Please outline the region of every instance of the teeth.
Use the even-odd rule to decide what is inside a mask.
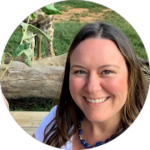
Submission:
[[[85,98],[88,102],[93,103],[99,103],[104,101],[108,98],[106,97],[107,98],[95,99],[89,99]]]
[[[95,103],[94,100],[91,100],[89,99],[90,102]]]

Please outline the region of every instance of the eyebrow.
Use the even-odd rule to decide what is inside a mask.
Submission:
[[[100,69],[108,67],[115,67],[119,69],[120,67],[112,64],[108,64],[106,65],[105,65],[98,67]],[[74,65],[70,68],[72,69],[74,67],[86,69],[84,66],[78,65]]]

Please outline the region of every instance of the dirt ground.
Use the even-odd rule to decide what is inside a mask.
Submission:
[[[68,11],[64,11],[63,10],[62,15],[55,15],[55,18],[54,22],[58,22],[62,21],[60,22],[67,21],[76,21],[81,23],[86,22],[94,22],[102,16],[105,12],[109,11],[113,11],[110,9],[104,9],[103,12],[101,12],[96,14],[92,13],[89,12],[89,9],[83,8],[74,8],[68,7]]]

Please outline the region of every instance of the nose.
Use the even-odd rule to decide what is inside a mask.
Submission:
[[[101,82],[101,80],[99,76],[92,75],[90,76],[89,77],[86,82],[85,89],[85,90],[91,94],[95,93],[102,89]]]

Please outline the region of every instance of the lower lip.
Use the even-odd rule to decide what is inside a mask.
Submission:
[[[108,97],[105,101],[97,103],[93,103],[89,102],[84,98],[85,101],[88,105],[93,106],[98,106],[102,105],[106,103],[110,97]]]

